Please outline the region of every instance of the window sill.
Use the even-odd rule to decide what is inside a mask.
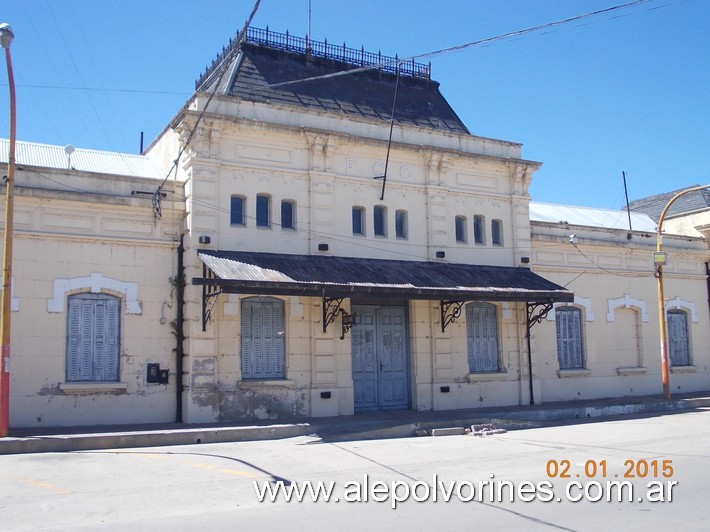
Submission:
[[[687,365],[689,366],[671,366],[670,368],[670,372],[674,374],[682,374],[695,373],[697,369],[697,367],[692,365]]]
[[[268,380],[243,380],[239,381],[239,387],[245,389],[259,388],[268,387],[295,387],[295,381],[288,379],[270,379]]]
[[[621,376],[625,376],[642,375],[647,373],[647,368],[641,367],[620,367],[616,369],[617,374]]]
[[[62,392],[66,394],[72,394],[76,395],[87,394],[105,393],[120,394],[126,393],[127,389],[127,384],[118,382],[72,382],[68,383],[60,383],[59,387]]]
[[[476,382],[481,382],[498,381],[507,380],[508,376],[507,372],[488,372],[484,373],[470,373],[466,376],[469,383]]]
[[[558,370],[557,374],[559,378],[573,378],[586,377],[591,375],[591,370],[582,368],[577,369],[562,369]]]

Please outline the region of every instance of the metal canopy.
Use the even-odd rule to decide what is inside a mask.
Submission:
[[[573,301],[573,293],[525,268],[465,264],[308,255],[293,255],[249,252],[198,250],[198,254],[204,265],[202,277],[192,279],[192,285],[203,286],[203,327],[208,319],[214,298],[221,293],[302,296],[333,298],[396,297],[408,299],[439,300],[452,312],[452,316],[442,316],[442,327],[456,319],[455,310],[461,306],[451,304],[469,301],[495,301],[552,303]]]

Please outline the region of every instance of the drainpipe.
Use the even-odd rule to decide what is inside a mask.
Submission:
[[[184,245],[183,243],[184,235],[181,235],[177,251],[177,270],[175,284],[177,294],[176,299],[177,308],[174,329],[176,341],[175,353],[176,357],[176,408],[175,419],[176,423],[183,423],[182,403],[184,387],[183,382],[184,371],[183,370],[184,348],[184,303],[185,299],[184,294],[185,289],[184,268]]]
[[[710,262],[706,262],[706,272],[707,276],[706,278],[708,294],[708,304],[710,307]]]

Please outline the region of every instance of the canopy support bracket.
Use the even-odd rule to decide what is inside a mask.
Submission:
[[[446,327],[461,316],[461,309],[465,301],[444,301],[440,301],[441,321],[442,332],[445,332]]]

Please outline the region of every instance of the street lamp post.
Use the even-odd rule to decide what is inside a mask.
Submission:
[[[11,27],[3,22],[0,26],[0,44],[5,51],[10,99],[10,130],[6,187],[6,196],[3,258],[2,293],[0,323],[0,437],[8,436],[9,420],[10,351],[11,274],[12,266],[13,208],[13,196],[15,161],[15,142],[16,124],[15,101],[15,89],[10,50],[10,44],[14,37]]]
[[[670,399],[670,391],[668,353],[668,347],[666,329],[666,320],[664,300],[663,275],[663,266],[665,263],[665,255],[662,249],[662,226],[667,213],[671,205],[680,197],[688,193],[705,189],[710,187],[710,185],[704,185],[689,188],[681,191],[672,197],[663,210],[659,219],[657,229],[657,250],[654,255],[654,259],[658,288],[658,303],[660,338],[661,360],[661,370],[664,399]]]

